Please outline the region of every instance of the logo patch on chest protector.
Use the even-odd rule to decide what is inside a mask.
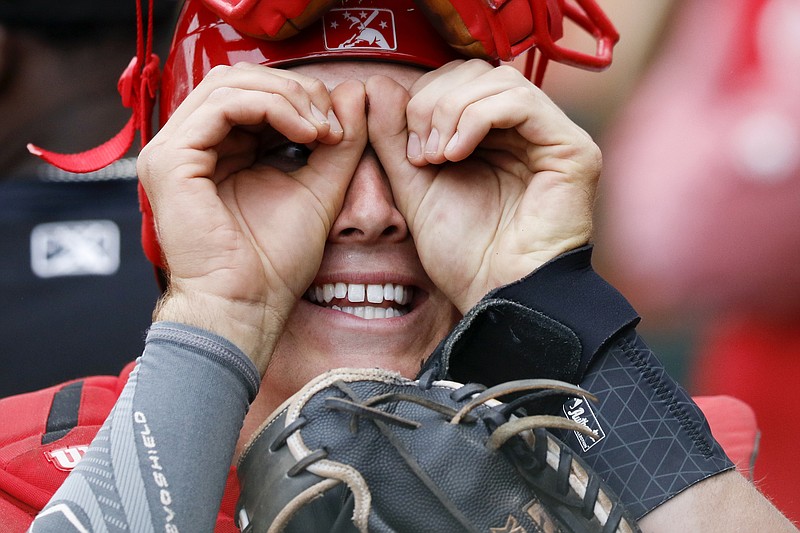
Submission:
[[[54,465],[59,470],[67,472],[71,471],[77,464],[86,452],[88,450],[88,446],[84,445],[76,445],[43,452],[48,461]]]

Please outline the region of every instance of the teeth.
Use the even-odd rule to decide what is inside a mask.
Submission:
[[[347,292],[347,299],[353,303],[357,303],[364,302],[365,298],[365,284],[349,284]]]
[[[393,308],[385,308],[369,306],[347,306],[341,307],[334,304],[331,309],[354,315],[361,318],[370,319],[392,318],[402,316],[407,313],[399,309]]]
[[[347,286],[345,283],[337,282],[334,287],[334,296],[339,299],[344,299],[347,294]]]
[[[384,291],[382,285],[369,284],[371,285],[367,285],[366,293],[367,295],[367,301],[374,303],[380,303],[384,301]]]
[[[324,300],[327,304],[328,303],[333,299],[334,295],[334,286],[331,284],[326,284],[324,285],[323,286],[323,294]]]
[[[310,288],[305,296],[314,303],[329,303],[334,299],[346,300],[352,303],[360,303],[367,302],[375,304],[379,304],[385,301],[392,301],[400,305],[406,305],[411,301],[413,291],[405,286],[388,283],[383,285],[375,284],[347,284],[339,282],[336,283],[328,283]]]
[[[396,302],[404,305],[408,303],[411,299],[411,291],[406,291],[404,286],[400,285],[393,285],[393,298]],[[389,297],[385,299],[390,299]]]

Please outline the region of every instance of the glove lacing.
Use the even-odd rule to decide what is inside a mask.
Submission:
[[[529,480],[548,466],[548,446],[547,427],[578,431],[596,439],[598,435],[577,422],[558,416],[548,415],[520,416],[519,406],[532,400],[556,394],[578,396],[596,400],[591,394],[577,386],[558,381],[542,379],[529,379],[503,383],[490,388],[474,383],[461,386],[451,392],[450,399],[459,403],[471,397],[467,403],[459,409],[410,393],[395,392],[362,399],[343,381],[337,381],[332,384],[346,396],[325,398],[325,407],[352,415],[349,429],[356,434],[359,419],[370,419],[403,459],[409,468],[451,514],[468,531],[477,531],[467,518],[429,476],[393,432],[391,425],[412,430],[421,427],[420,422],[376,408],[383,403],[412,402],[447,417],[451,424],[474,423],[479,419],[470,412],[483,405],[490,408],[480,415],[491,435],[485,444],[492,451],[501,450],[512,455],[522,474]],[[576,506],[567,499],[571,487],[581,500],[580,512],[589,521],[596,515],[601,522],[603,513],[595,514],[602,483],[596,474],[590,474],[585,489],[570,482],[572,467],[572,451],[560,445],[557,465],[549,465],[556,471],[556,498],[565,505]],[[276,435],[269,449],[274,452],[285,445],[288,438],[308,423],[306,418],[300,416]],[[321,447],[295,463],[286,473],[291,477],[296,476],[313,464],[328,457],[328,451]],[[605,517],[603,533],[616,531],[623,517],[623,508],[616,504]],[[494,400],[510,394],[522,394],[510,403],[502,404]],[[420,389],[427,390],[434,382],[423,376],[417,383]]]

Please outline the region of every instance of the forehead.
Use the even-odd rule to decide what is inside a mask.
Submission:
[[[321,80],[331,89],[343,81],[354,79],[364,81],[372,76],[379,75],[390,77],[408,89],[420,77],[427,71],[418,67],[394,63],[375,61],[330,61],[324,62],[312,63],[294,66],[287,69]]]

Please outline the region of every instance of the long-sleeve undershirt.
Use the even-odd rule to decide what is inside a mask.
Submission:
[[[114,408],[85,455],[30,527],[32,533],[104,532],[133,531],[138,533],[159,532],[175,533],[213,531],[234,449],[245,414],[258,389],[260,376],[251,361],[229,341],[204,331],[180,324],[161,322],[153,324],[146,338],[145,349]]]

